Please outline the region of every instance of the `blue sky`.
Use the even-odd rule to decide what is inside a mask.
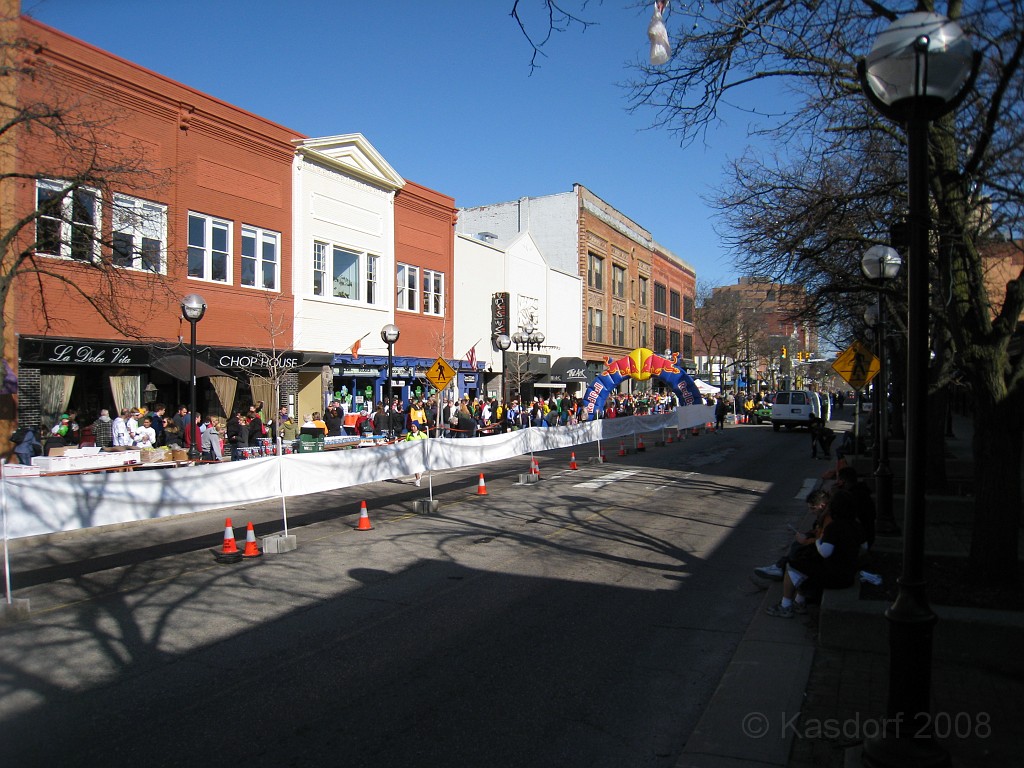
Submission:
[[[624,83],[631,75],[628,65],[648,56],[647,26],[651,8],[629,7],[631,0],[591,1],[579,14],[597,24],[583,31],[578,25],[552,37],[531,76],[531,49],[509,13],[513,0],[365,0],[268,2],[264,0],[173,0],[161,3],[120,0],[23,0],[23,11],[46,24],[152,70],[310,136],[362,132],[402,176],[454,197],[457,206],[466,207],[567,191],[578,181],[653,233],[658,241],[697,268],[698,281],[716,285],[735,282],[736,273],[713,228],[713,211],[702,201],[720,181],[724,162],[746,147],[746,121],[741,116],[685,148],[663,129],[649,129],[653,112],[628,113]],[[546,27],[541,0],[521,0],[522,10],[539,36]]]

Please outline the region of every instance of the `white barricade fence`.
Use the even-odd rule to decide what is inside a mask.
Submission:
[[[240,461],[171,468],[49,476],[4,476],[9,539],[192,513],[338,489],[425,472],[481,465],[521,455],[603,441],[612,441],[667,428],[688,429],[714,421],[713,406],[688,406],[666,414],[598,420],[572,426],[527,429],[473,438],[435,438],[373,447],[260,458]],[[274,462],[281,462],[279,473]]]

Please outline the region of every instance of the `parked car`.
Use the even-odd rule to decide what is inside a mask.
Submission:
[[[791,390],[776,393],[770,416],[774,432],[785,426],[788,430],[801,426],[808,426],[812,414],[818,418],[822,417],[821,401],[817,393],[807,390]]]

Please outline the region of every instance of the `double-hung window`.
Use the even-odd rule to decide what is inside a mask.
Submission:
[[[617,298],[625,298],[626,269],[619,265],[613,265],[612,279],[613,277],[612,287],[613,295]]]
[[[603,273],[604,261],[603,257],[593,253],[588,253],[588,268],[587,272],[588,280],[588,286],[596,290],[603,290]]]
[[[188,213],[188,277],[218,282],[230,282],[232,222],[196,213]]]
[[[679,292],[675,290],[670,290],[670,304],[669,313],[672,318],[679,319],[681,318],[681,296]]]
[[[247,225],[241,227],[241,272],[240,281],[241,285],[275,291],[278,289],[280,264],[280,234],[278,233]]]
[[[413,312],[418,311],[418,295],[419,267],[403,264],[397,264],[397,309]]]
[[[43,255],[57,256],[92,262],[99,258],[100,196],[98,191],[84,187],[72,188],[66,183],[49,180],[38,180],[37,188],[36,252]]]
[[[654,286],[654,310],[656,313],[667,314],[667,287],[664,285],[656,282]]]
[[[444,273],[432,270],[423,269],[423,314],[442,316],[444,312]]]
[[[112,258],[114,265],[164,274],[166,267],[165,249],[167,226],[167,209],[164,205],[120,194],[114,194],[112,210]]]
[[[617,346],[625,346],[625,332],[626,320],[625,316],[613,315],[612,343]]]
[[[588,341],[595,342],[603,342],[603,310],[590,307],[588,310]]]

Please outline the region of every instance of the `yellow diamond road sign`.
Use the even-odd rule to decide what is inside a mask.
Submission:
[[[880,369],[880,360],[861,342],[855,341],[848,349],[839,355],[832,367],[853,389],[861,389],[875,377]]]
[[[426,374],[426,378],[439,390],[445,390],[451,383],[456,374],[455,370],[442,358],[438,358],[431,366]]]

